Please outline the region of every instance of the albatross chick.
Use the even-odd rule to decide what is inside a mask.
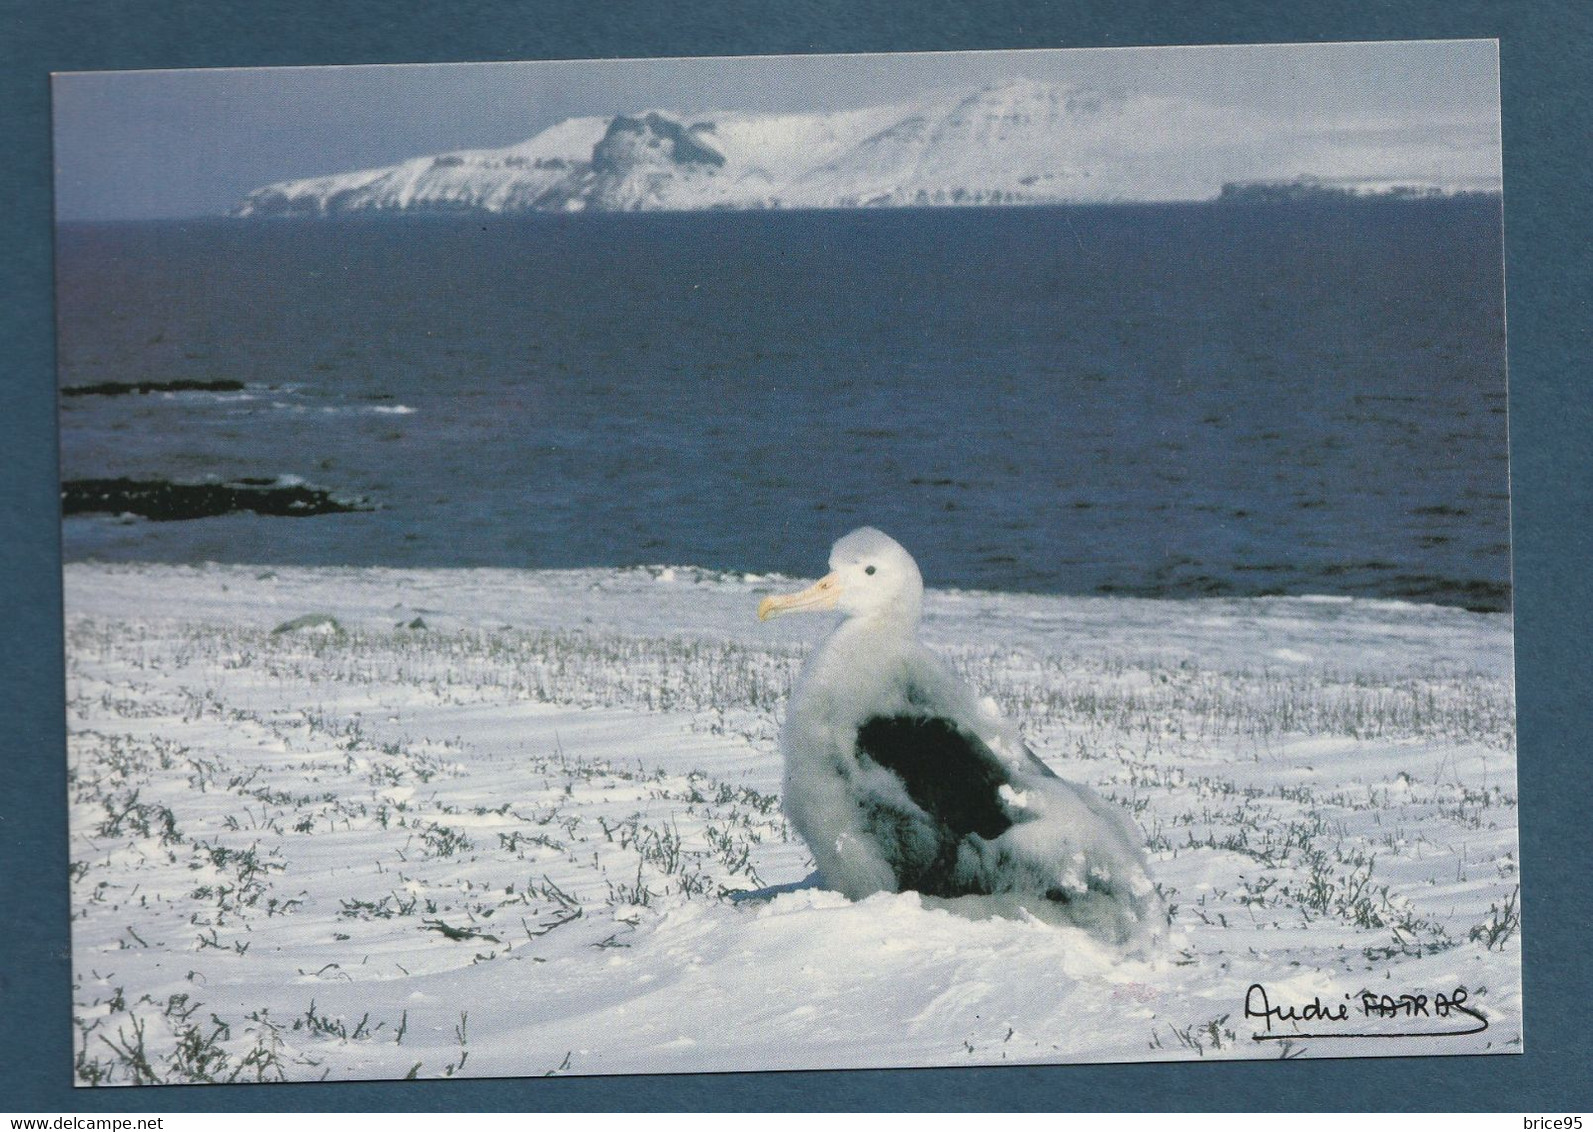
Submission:
[[[822,883],[854,900],[879,892],[915,891],[932,902],[976,916],[1028,914],[1051,923],[1076,925],[1114,944],[1145,943],[1165,928],[1165,911],[1147,872],[1140,832],[1126,812],[1089,789],[1058,777],[1025,746],[1015,726],[917,640],[924,588],[918,567],[901,545],[877,530],[862,527],[834,544],[828,575],[799,594],[765,597],[758,609],[760,620],[795,611],[839,611],[845,618],[804,664],[781,733],[785,812],[812,851]]]

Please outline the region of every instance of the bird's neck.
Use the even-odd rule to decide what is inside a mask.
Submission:
[[[824,731],[836,720],[849,720],[859,723],[881,705],[896,702],[905,676],[919,650],[912,618],[882,616],[878,613],[851,617],[839,625],[809,658],[803,669],[798,693],[793,702],[793,727],[812,726]]]
[[[890,652],[907,645],[915,639],[918,617],[916,610],[892,608],[849,618],[838,627],[831,638],[832,645],[839,650],[848,651],[865,647],[874,652]]]

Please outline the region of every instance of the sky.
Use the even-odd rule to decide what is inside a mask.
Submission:
[[[1303,159],[1330,137],[1336,153],[1371,152],[1420,140],[1438,179],[1461,177],[1497,190],[1500,178],[1499,52],[1491,40],[1351,44],[1091,49],[1036,51],[65,73],[52,77],[57,217],[64,221],[181,218],[227,214],[250,190],[272,182],[382,166],[423,154],[515,144],[569,117],[660,109],[699,114],[714,111],[822,112],[906,101],[929,93],[1019,77],[1071,83],[1113,94],[1179,97],[1276,130],[1254,140],[1258,161],[1275,162],[1292,149]],[[1191,153],[1211,139],[1190,137]]]

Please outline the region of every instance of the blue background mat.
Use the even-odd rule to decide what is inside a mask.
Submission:
[[[0,0],[0,98],[6,129],[0,176],[5,411],[0,426],[7,491],[0,493],[0,569],[6,648],[0,670],[6,786],[0,800],[0,1108],[21,1112],[273,1110],[986,1109],[1587,1110],[1593,1097],[1584,1013],[1589,1009],[1589,753],[1589,562],[1593,560],[1593,402],[1588,383],[1593,294],[1589,287],[1587,141],[1593,134],[1585,53],[1593,39],[1593,14],[1581,3],[1336,3],[1004,2],[789,0],[785,3],[477,0],[280,0],[251,3],[179,0],[136,6],[116,0]],[[49,71],[727,54],[977,49],[1464,37],[1501,39],[1525,943],[1526,1052],[1519,1056],[1333,1061],[713,1075],[707,1076],[73,1090],[72,1071],[51,264]]]

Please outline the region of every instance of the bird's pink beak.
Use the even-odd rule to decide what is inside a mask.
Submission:
[[[794,594],[768,596],[761,601],[758,608],[759,621],[765,621],[784,613],[800,611],[820,611],[836,609],[841,591],[841,584],[838,574],[831,573],[806,589]]]

